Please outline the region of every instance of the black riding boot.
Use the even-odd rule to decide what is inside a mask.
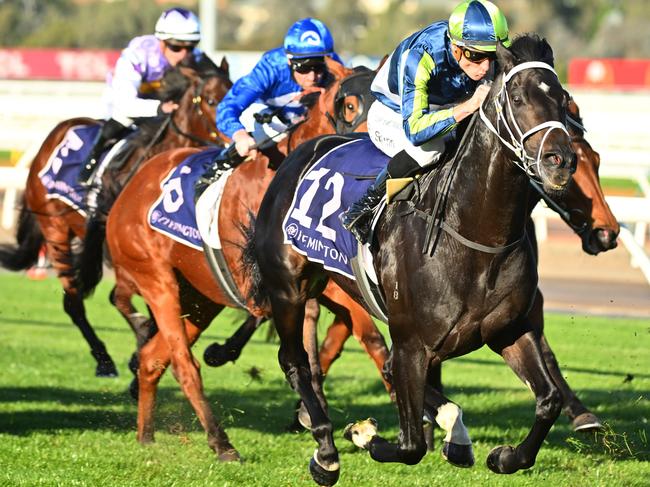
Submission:
[[[89,154],[83,163],[78,178],[78,183],[83,186],[89,186],[92,182],[96,166],[102,153],[107,147],[108,142],[114,139],[118,139],[128,130],[125,126],[113,119],[108,119],[103,125],[100,130]]]
[[[401,178],[406,177],[420,169],[419,164],[409,155],[404,151],[399,151],[389,162],[387,168],[380,172],[375,181],[368,189],[364,196],[356,202],[346,211],[342,215],[342,222],[344,227],[349,230],[363,244],[367,243],[369,235],[373,211],[380,202],[386,191],[386,181],[390,178]]]
[[[206,170],[199,180],[198,184],[208,185],[217,180],[223,173],[240,165],[245,159],[245,157],[240,156],[236,150],[235,145],[233,144],[220,152],[213,162],[211,167]]]
[[[346,211],[342,214],[342,224],[347,229],[363,244],[367,243],[368,236],[370,231],[371,219],[374,209],[380,202],[386,191],[386,181],[390,178],[387,167],[380,172],[375,181],[367,190],[365,194]]]

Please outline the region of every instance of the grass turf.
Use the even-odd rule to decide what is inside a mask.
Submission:
[[[310,435],[285,432],[296,397],[288,387],[277,363],[277,344],[265,341],[265,330],[259,330],[238,361],[217,369],[201,367],[207,397],[245,461],[241,464],[219,464],[208,447],[200,423],[169,372],[160,384],[156,414],[156,444],[144,447],[135,441],[136,406],[126,392],[131,377],[126,365],[135,342],[131,332],[107,300],[110,283],[104,282],[87,305],[89,318],[117,364],[121,375],[115,379],[94,378],[94,362],[81,336],[62,310],[62,290],[55,279],[33,282],[18,274],[1,274],[0,287],[0,485],[55,485],[314,486],[306,465],[316,446]],[[326,382],[337,446],[341,455],[341,486],[399,486],[450,485],[525,486],[544,485],[581,486],[641,486],[650,484],[650,321],[553,314],[547,315],[546,333],[568,380],[582,399],[608,426],[604,435],[574,434],[563,416],[552,429],[533,468],[507,477],[494,474],[485,467],[485,457],[494,446],[522,441],[533,421],[534,398],[497,356],[485,348],[444,365],[445,394],[464,407],[464,418],[473,438],[477,464],[471,469],[457,469],[446,463],[437,451],[428,454],[417,466],[377,463],[342,439],[342,429],[348,422],[370,416],[378,419],[382,435],[394,440],[399,432],[396,411],[384,391],[375,368],[356,342],[350,341],[339,362],[334,365]],[[224,341],[245,318],[239,311],[226,310],[193,348],[198,358],[213,340]],[[332,318],[329,313],[322,313],[321,333]]]

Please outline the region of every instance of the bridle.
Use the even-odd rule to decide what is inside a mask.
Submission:
[[[356,128],[367,119],[368,112],[371,105],[375,98],[369,88],[375,72],[366,68],[362,69],[357,68],[356,72],[348,76],[341,81],[337,92],[334,99],[334,116],[327,111],[325,115],[337,134],[344,135],[355,131]],[[357,99],[359,106],[359,111],[351,122],[345,119],[345,97],[353,96]]]
[[[555,129],[563,130],[570,137],[565,125],[561,122],[552,120],[544,122],[523,133],[514,116],[510,97],[506,88],[507,84],[515,74],[527,69],[545,69],[551,71],[557,78],[557,73],[549,64],[539,61],[529,61],[517,65],[502,77],[500,90],[493,99],[496,116],[496,127],[488,118],[481,104],[479,111],[480,117],[489,130],[495,134],[503,144],[513,152],[517,159],[512,162],[521,168],[530,178],[538,179],[537,174],[541,174],[540,164],[543,145],[550,132]],[[536,157],[530,156],[526,150],[525,143],[530,136],[545,129]],[[500,129],[501,125],[505,127],[511,140],[506,140],[501,134]],[[538,172],[532,170],[535,165]],[[516,136],[511,127],[516,131]]]
[[[202,93],[203,89],[208,79],[215,76],[224,76],[219,72],[210,72],[200,77],[198,82],[194,88],[192,96],[192,109],[199,117],[208,119],[208,128],[215,122],[204,116],[206,109],[202,106],[206,104],[208,109],[216,106],[219,102],[211,98],[203,98]],[[170,117],[170,125],[177,134],[201,145],[208,146],[220,146],[224,144],[219,141],[219,133],[211,130],[209,139],[202,138],[181,129],[177,124],[172,113]]]

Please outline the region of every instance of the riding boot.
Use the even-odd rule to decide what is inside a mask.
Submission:
[[[94,142],[91,150],[87,157],[82,164],[81,170],[78,177],[78,183],[82,186],[89,186],[92,182],[97,164],[102,153],[110,140],[119,138],[128,128],[113,119],[109,119],[102,126]]]
[[[390,178],[399,178],[406,177],[420,169],[419,164],[405,151],[399,151],[389,162],[387,168],[380,172],[375,181],[368,189],[366,193],[346,211],[342,215],[341,219],[344,227],[352,232],[355,237],[363,244],[367,243],[370,231],[370,227],[372,219],[373,211],[380,203],[386,191],[386,181]]]
[[[231,169],[233,169],[240,165],[246,158],[239,155],[233,143],[232,145],[222,150],[215,159],[212,164],[202,176],[199,182],[205,184],[209,184],[219,179],[221,175]]]
[[[351,231],[356,238],[363,244],[367,243],[373,211],[381,201],[386,191],[386,181],[390,178],[387,167],[380,172],[375,181],[367,190],[365,194],[346,211],[342,215],[342,223],[345,228]]]

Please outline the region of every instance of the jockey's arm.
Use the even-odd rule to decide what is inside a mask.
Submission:
[[[435,62],[429,53],[422,49],[413,49],[408,52],[407,57],[404,61],[404,73],[402,78],[401,97],[401,107],[404,130],[410,142],[417,146],[422,144],[437,136],[442,135],[454,129],[457,123],[454,117],[452,108],[441,108],[433,111],[429,105],[429,97],[428,88],[430,79],[435,76],[436,70]]]

